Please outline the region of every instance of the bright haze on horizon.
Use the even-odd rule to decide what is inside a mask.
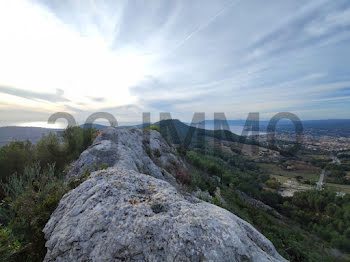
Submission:
[[[171,112],[173,118],[190,121],[194,112],[206,112],[206,119],[212,119],[214,112],[225,112],[227,119],[245,119],[249,112],[260,112],[261,118],[269,118],[278,112],[288,111],[296,114],[302,119],[350,118],[350,1],[303,1],[299,0],[281,1],[239,1],[235,0],[215,1],[98,1],[58,0],[48,1],[12,0],[0,2],[0,126],[11,125],[35,125],[42,126],[52,113],[60,111],[71,113],[79,123],[83,123],[88,115],[95,112],[110,112],[121,122],[141,122],[141,112],[152,112],[152,120],[157,120],[160,112]]]

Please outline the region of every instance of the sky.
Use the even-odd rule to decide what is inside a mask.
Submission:
[[[72,114],[78,123],[82,124],[91,113],[106,112],[113,114],[120,124],[141,122],[143,112],[151,112],[152,121],[157,121],[160,112],[170,112],[172,117],[191,122],[194,112],[205,112],[207,119],[213,119],[215,112],[224,112],[227,119],[246,119],[249,112],[260,112],[260,119],[269,119],[278,112],[292,112],[304,120],[313,119],[350,118],[350,2],[346,0],[329,1],[317,0],[313,1],[291,0],[278,1],[242,0],[182,0],[171,1],[133,0],[129,1],[57,0],[13,0],[0,2],[0,126],[13,125],[45,125],[50,115],[56,112],[66,112]]]

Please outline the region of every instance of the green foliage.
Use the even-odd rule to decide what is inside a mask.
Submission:
[[[218,206],[222,206],[222,199],[220,187],[217,187],[214,193],[214,197],[212,198],[211,203]]]
[[[196,167],[209,175],[211,182],[207,179],[199,184],[204,187],[204,183],[214,183],[212,182],[217,176],[222,184],[227,186],[231,185],[244,192],[259,199],[261,196],[261,192],[262,188],[260,184],[264,182],[269,178],[257,171],[259,169],[252,163],[243,160],[241,156],[234,156],[218,151],[205,150],[204,154],[197,151],[188,151],[186,155],[186,160]],[[203,191],[208,190],[205,188],[201,188]],[[213,190],[211,186],[209,190]]]
[[[187,152],[185,148],[184,147],[180,145],[180,147],[179,145],[176,149],[176,151],[178,154],[179,155],[183,157],[186,156]]]
[[[59,170],[63,169],[64,165],[66,161],[65,160],[66,152],[64,152],[57,135],[53,134],[54,133],[50,133],[47,135],[43,135],[41,139],[35,146],[35,160],[39,162],[42,167],[45,167],[50,164],[50,165],[55,163],[57,169]]]
[[[93,129],[83,129],[79,127],[75,127],[66,129],[63,135],[63,144],[55,134],[51,133],[47,135],[43,135],[41,139],[36,145],[32,145],[29,141],[25,142],[16,141],[0,148],[0,165],[1,195],[2,201],[0,207],[0,261],[42,261],[46,253],[45,242],[42,230],[64,194],[84,181],[91,171],[107,167],[105,164],[97,165],[88,169],[78,178],[74,179],[65,185],[63,178],[65,167],[93,142]]]
[[[63,137],[64,149],[65,153],[66,153],[69,160],[73,160],[79,157],[79,156],[85,149],[91,145],[94,139],[94,135],[97,131],[97,129],[93,128],[70,127],[69,127],[63,132],[62,139]]]
[[[277,181],[262,173],[253,161],[245,160],[238,149],[235,156],[217,149],[209,148],[205,145],[192,143],[190,147],[178,146],[177,151],[189,164],[192,169],[189,173],[176,169],[178,181],[193,189],[197,187],[211,195],[211,202],[227,209],[252,224],[269,239],[273,242],[279,253],[291,261],[332,261],[325,252],[324,247],[335,247],[346,252],[350,251],[350,199],[349,194],[342,198],[329,191],[311,191],[296,193],[294,197],[284,199],[276,193],[263,190],[262,185],[266,184],[272,188],[278,189],[279,185]],[[64,183],[62,177],[66,166],[93,142],[95,130],[75,127],[65,130],[61,141],[53,134],[44,135],[37,145],[32,145],[29,141],[25,142],[14,141],[0,149],[0,179],[2,183],[1,193],[3,198],[0,208],[0,261],[42,261],[46,251],[42,230],[61,198],[66,192],[82,183],[93,171],[106,168],[106,164],[96,165],[86,168],[80,177],[75,177]],[[242,201],[236,192],[237,189],[275,208],[286,217],[281,220],[277,219],[264,210],[257,209]],[[330,179],[344,179],[344,168],[319,160],[318,164],[331,172]],[[235,140],[235,137],[223,131],[209,133],[208,137]],[[174,122],[182,141],[191,128]],[[151,152],[148,145],[144,145],[149,156],[160,157],[160,152]],[[324,240],[316,240],[302,230],[312,232]],[[173,134],[174,130],[166,126],[165,130]],[[166,136],[170,142],[177,142],[170,136]],[[148,128],[160,131],[158,126]],[[198,136],[202,134],[196,131]]]
[[[350,196],[346,195],[343,197],[337,197],[335,193],[330,191],[325,190],[323,191],[312,190],[308,191],[295,193],[294,197],[284,202],[282,212],[298,222],[308,230],[318,235],[331,244],[332,246],[349,253],[350,251],[350,240],[349,236],[350,220]]]
[[[280,182],[279,182],[275,179],[270,179],[266,181],[265,184],[269,187],[273,189],[279,190],[277,189],[279,189],[281,185]]]
[[[24,169],[25,165],[29,164],[33,159],[33,155],[34,151],[33,146],[30,141],[27,140],[26,142],[18,141],[14,141],[0,148],[0,181],[5,182],[8,178],[8,177],[14,173],[22,173]]]
[[[9,257],[9,259],[24,261],[41,261],[46,252],[44,237],[42,231],[51,214],[57,206],[59,201],[63,195],[68,189],[64,187],[62,176],[58,176],[55,172],[54,165],[49,165],[46,169],[42,169],[38,163],[25,167],[23,174],[11,176],[5,190],[6,196],[1,209],[7,209],[9,214],[6,222],[6,226],[2,226],[1,231],[9,233],[3,236],[2,242],[14,243],[9,245],[7,249],[0,256],[4,258]],[[5,246],[1,245],[2,249]]]
[[[68,183],[64,183],[64,174],[55,172],[54,165],[49,165],[46,169],[42,169],[38,163],[25,167],[22,175],[12,176],[6,187],[6,196],[0,209],[0,213],[8,213],[7,218],[5,222],[6,226],[0,226],[0,256],[8,261],[42,261],[46,253],[45,240],[42,231],[52,213],[56,208],[63,195],[80,184],[85,181],[92,171],[108,168],[107,164],[97,164],[91,167],[85,169],[81,176],[70,179]]]
[[[9,228],[3,227],[4,226],[0,224],[0,253],[1,257],[6,258],[14,252],[15,252],[21,248],[21,246],[18,240],[16,240],[11,231]],[[0,261],[2,260],[0,257]]]
[[[200,154],[197,152],[193,151],[189,151],[186,156],[187,160],[193,164],[197,167],[208,172],[209,173],[213,175],[221,176],[222,171],[220,167],[220,163],[223,163],[223,161],[210,155],[204,155]]]
[[[322,168],[322,169],[327,167],[332,160],[328,158],[322,159],[324,158],[311,158],[309,161],[311,165]]]
[[[29,141],[21,142],[23,141],[14,141],[0,148],[0,181],[5,185],[14,173],[21,175],[24,171],[24,167],[31,164],[31,163],[38,162],[42,168],[46,168],[49,165],[55,164],[56,173],[64,170],[65,166],[80,155],[80,153],[92,144],[94,136],[95,129],[84,129],[80,127],[68,127],[63,134],[63,141],[62,143],[55,133],[50,133],[43,136],[35,146]],[[3,188],[0,188],[0,199],[4,196]]]
[[[174,119],[167,119],[161,121],[154,124],[155,126],[159,127],[161,135],[168,141],[173,144],[180,145],[180,143],[183,147],[191,149],[204,147],[205,139],[210,138],[221,139],[227,141],[237,141],[240,139],[244,142],[245,138],[232,133],[232,132],[225,130],[217,130],[215,131],[211,130],[207,130],[200,128],[196,128],[192,126],[187,125],[178,120]]]
[[[350,203],[349,199],[345,198],[341,199],[328,192],[310,191],[307,195],[297,193],[295,198],[284,199],[277,193],[263,190],[260,184],[266,184],[272,188],[279,189],[279,182],[261,173],[254,163],[242,160],[240,156],[233,157],[221,152],[205,150],[201,152],[197,151],[188,151],[186,155],[187,162],[194,167],[191,171],[193,187],[197,187],[204,191],[208,191],[212,197],[210,202],[214,204],[225,208],[252,224],[272,242],[280,254],[291,261],[335,261],[323,248],[333,246],[346,252],[350,233],[348,222],[350,221],[350,211],[345,203]],[[235,191],[237,189],[243,191],[249,195],[275,208],[288,218],[276,218],[264,210],[256,208],[242,201]],[[315,241],[314,236],[307,235],[304,230],[311,231],[324,239]],[[220,171],[222,179],[221,183],[215,178]],[[336,215],[342,218],[337,221],[332,222]],[[316,223],[318,215],[321,223]],[[299,223],[299,225],[289,220],[289,218]],[[319,197],[320,192],[324,197]],[[320,235],[328,231],[324,236]]]
[[[350,184],[350,179],[347,179],[346,175],[346,171],[348,171],[349,166],[345,163],[341,164],[343,165],[328,164],[326,174],[325,180],[328,182],[332,183],[343,184]]]
[[[160,128],[159,127],[155,125],[151,125],[149,128],[149,129],[154,130],[158,132],[160,132]]]

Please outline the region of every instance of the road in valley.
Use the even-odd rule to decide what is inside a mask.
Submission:
[[[323,185],[323,181],[325,173],[325,169],[324,168],[321,172],[319,180],[317,183],[317,188],[318,190],[322,190]]]
[[[325,167],[321,172],[319,180],[316,185],[318,190],[322,190],[323,186],[323,182],[325,174]],[[337,156],[332,155],[330,156],[333,161],[332,162],[333,164],[340,165],[341,163],[341,162],[337,157]]]

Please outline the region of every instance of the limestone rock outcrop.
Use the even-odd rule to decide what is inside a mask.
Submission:
[[[172,153],[172,149],[156,131],[150,131],[149,147],[144,145],[142,131],[137,129],[129,130],[116,130],[108,129],[101,134],[90,148],[83,152],[72,168],[69,176],[79,176],[81,168],[98,163],[108,163],[111,168],[92,172],[88,179],[63,197],[44,229],[47,251],[45,261],[213,261],[287,261],[277,253],[271,242],[249,224],[228,211],[193,197],[185,197],[176,187],[176,180],[165,169],[169,162],[184,167],[182,162]]]
[[[143,131],[137,128],[117,130],[113,128],[108,128],[101,133],[90,147],[82,153],[77,161],[73,165],[68,174],[69,177],[74,176],[79,176],[84,172],[84,168],[89,168],[99,164],[106,164],[109,166],[120,167],[128,170],[132,170],[150,175],[157,178],[165,180],[169,182],[175,182],[174,178],[166,169],[167,167],[172,168],[175,166],[183,166],[183,164],[173,153],[173,148],[166,143],[158,131],[151,130]]]

